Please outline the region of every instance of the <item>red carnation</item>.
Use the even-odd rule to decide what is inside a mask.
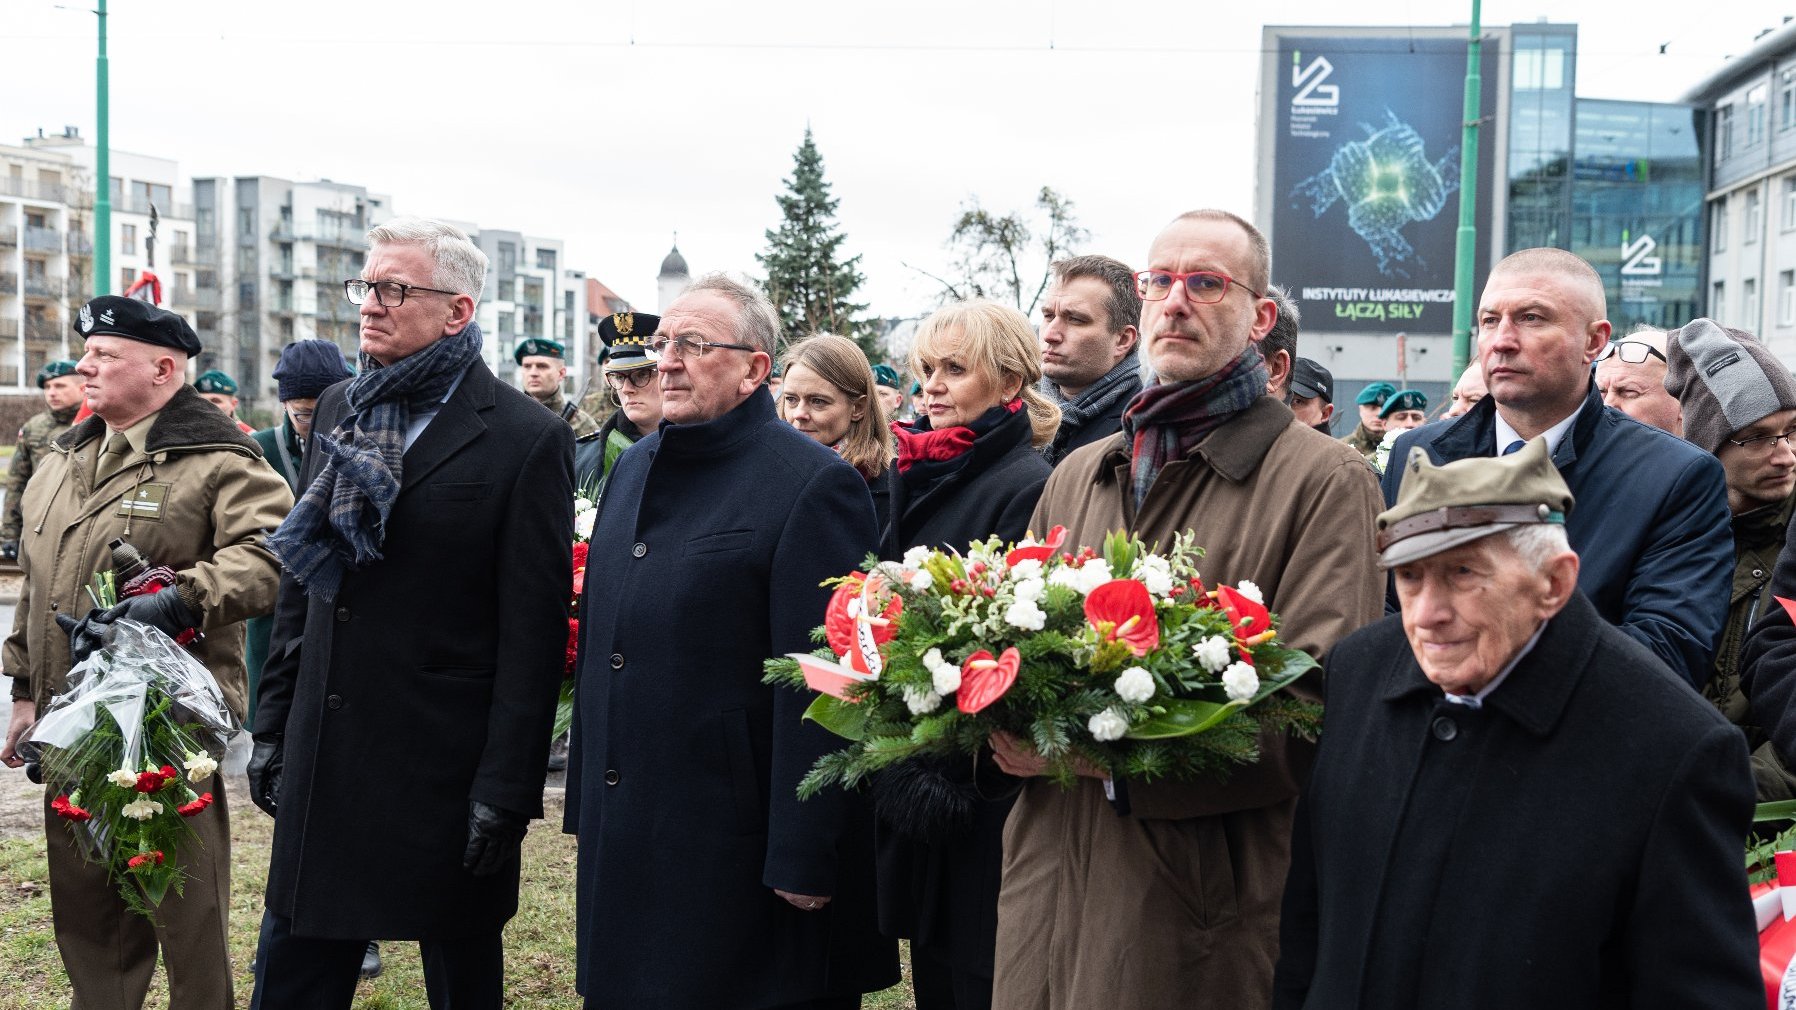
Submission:
[[[91,813],[84,809],[73,804],[67,795],[57,797],[51,801],[52,810],[61,817],[78,822],[91,820]]]
[[[141,793],[151,793],[161,788],[167,780],[160,771],[145,771],[140,773],[134,786],[135,790]]]
[[[571,618],[568,622],[568,636],[565,648],[564,677],[574,676],[577,657],[579,621]]]
[[[164,853],[159,850],[153,850],[131,857],[128,861],[128,867],[132,869],[141,869],[147,867],[162,865],[165,860]]]
[[[212,792],[207,792],[200,795],[194,800],[177,808],[178,813],[184,817],[191,817],[200,813],[212,803],[214,798]]]

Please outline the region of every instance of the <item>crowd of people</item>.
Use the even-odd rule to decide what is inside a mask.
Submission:
[[[920,1010],[1128,1007],[1755,1006],[1765,1001],[1742,857],[1756,801],[1796,798],[1796,627],[1775,598],[1796,598],[1796,550],[1784,546],[1796,495],[1796,379],[1754,336],[1706,320],[1612,337],[1601,277],[1572,253],[1532,248],[1495,265],[1477,307],[1477,355],[1436,420],[1422,391],[1374,382],[1356,396],[1356,428],[1334,439],[1334,376],[1300,352],[1300,321],[1258,229],[1226,211],[1197,210],[1170,221],[1135,268],[1102,254],[1056,261],[1039,321],[985,300],[946,305],[919,325],[908,361],[875,363],[843,335],[785,333],[762,291],[722,274],[698,279],[659,316],[621,311],[604,319],[600,395],[569,398],[565,347],[537,338],[517,346],[515,388],[485,364],[476,316],[486,257],[453,225],[403,218],[373,229],[362,275],[344,284],[361,317],[359,368],[321,340],[289,344],[275,372],[283,416],[271,430],[244,432],[229,375],[186,376],[200,342],[181,317],[129,298],[97,297],[79,313],[83,357],[39,372],[47,408],[20,432],[0,549],[17,556],[26,584],[1,660],[14,685],[5,763],[72,667],[121,619],[203,636],[193,647],[253,736],[248,795],[274,822],[252,1007],[348,1007],[359,976],[379,970],[377,941],[417,941],[432,1007],[498,1007],[504,1000],[504,927],[519,907],[520,853],[552,763],[568,770],[562,826],[577,844],[577,987],[589,1008],[847,1008],[900,980],[898,940],[906,940]],[[909,760],[860,790],[798,799],[797,783],[835,739],[802,716],[809,697],[762,682],[766,659],[811,649],[833,577],[919,547],[954,549],[1060,526],[1073,550],[1123,529],[1150,543],[1193,533],[1210,583],[1255,583],[1291,643],[1326,666],[1289,690],[1327,705],[1320,741],[1267,734],[1257,761],[1206,781],[1135,780],[1086,763],[1072,785],[1050,780],[1032,742],[1000,734],[975,761]],[[185,890],[138,917],[45,808],[55,936],[78,1006],[141,1007],[160,951],[173,1008],[229,1007],[230,817],[220,782],[181,859]],[[91,612],[79,594],[118,536],[175,572],[174,589]],[[550,738],[567,655],[575,495],[597,504],[575,607],[574,723],[563,748]]]

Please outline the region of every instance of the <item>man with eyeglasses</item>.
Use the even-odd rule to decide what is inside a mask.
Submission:
[[[1387,503],[1394,503],[1407,471],[1411,446],[1422,446],[1436,464],[1469,457],[1506,455],[1544,434],[1553,460],[1580,504],[1566,526],[1572,548],[1580,554],[1579,586],[1603,617],[1649,648],[1699,690],[1708,679],[1726,610],[1733,555],[1722,466],[1712,455],[1604,405],[1592,377],[1592,363],[1607,345],[1611,329],[1602,279],[1586,261],[1565,250],[1538,248],[1516,252],[1498,263],[1487,280],[1478,311],[1478,353],[1489,394],[1461,417],[1440,420],[1399,436],[1382,481]]]
[[[1698,448],[1713,453],[1724,466],[1734,548],[1734,568],[1726,620],[1717,643],[1713,675],[1703,692],[1747,737],[1760,802],[1796,798],[1796,782],[1767,735],[1774,724],[1760,721],[1750,683],[1742,679],[1740,659],[1748,629],[1759,616],[1775,608],[1768,587],[1796,505],[1796,453],[1789,440],[1796,432],[1796,381],[1778,358],[1750,333],[1727,328],[1703,317],[1667,334],[1668,366],[1666,385],[1682,408],[1686,438]]]
[[[618,456],[597,509],[579,615],[580,653],[564,830],[578,835],[576,987],[590,1010],[649,1007],[855,1009],[863,993],[893,985],[899,977],[895,942],[879,936],[875,919],[871,812],[864,796],[831,789],[801,803],[797,783],[839,741],[803,717],[809,693],[762,683],[767,658],[808,651],[831,592],[819,583],[855,570],[878,540],[866,481],[836,454],[779,419],[765,385],[778,339],[778,315],[760,289],[718,274],[698,279],[666,309],[645,349],[659,374],[664,423]]]
[[[496,1010],[504,1002],[502,929],[518,908],[521,843],[530,819],[540,817],[555,704],[564,665],[571,563],[573,434],[567,424],[497,377],[485,363],[475,313],[487,272],[487,257],[459,229],[441,222],[402,217],[373,228],[361,276],[344,285],[360,312],[361,374],[320,394],[302,466],[301,499],[268,542],[285,568],[261,690],[248,777],[251,799],[275,818],[254,1000],[256,1010],[348,1008],[369,940],[417,940],[430,1006]]]
[[[1641,325],[1624,337],[1612,341],[1598,356],[1594,378],[1605,405],[1613,407],[1641,422],[1682,437],[1683,421],[1678,399],[1666,389],[1667,360],[1665,331]]]
[[[1072,452],[1053,470],[1030,523],[1038,531],[1067,526],[1067,550],[1099,546],[1113,529],[1163,544],[1188,529],[1205,549],[1203,579],[1212,584],[1254,582],[1295,646],[1319,658],[1341,637],[1376,618],[1381,607],[1373,534],[1379,502],[1375,477],[1356,450],[1313,429],[1269,391],[1259,343],[1272,328],[1276,309],[1265,293],[1271,258],[1263,234],[1233,213],[1202,209],[1174,219],[1154,240],[1139,280],[1142,352],[1156,377],[1125,409],[1120,433]],[[1096,1007],[1264,1007],[1270,1003],[1278,921],[1294,808],[1313,751],[1307,742],[1268,735],[1259,760],[1204,781],[1134,780],[1094,770],[1070,788],[1040,777],[1044,762],[1027,742],[998,734],[993,749],[1003,770],[1027,778],[1006,827],[992,1006],[1004,1010],[1069,1010]]]
[[[605,316],[599,323],[599,333],[608,351],[602,363],[602,376],[608,395],[616,406],[596,431],[576,440],[575,485],[588,499],[598,501],[606,478],[620,453],[657,427],[662,419],[661,398],[656,361],[647,354],[646,346],[660,320],[656,315],[626,311]]]

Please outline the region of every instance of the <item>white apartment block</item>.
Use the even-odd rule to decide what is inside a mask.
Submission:
[[[570,372],[564,387],[569,394],[578,396],[590,380],[597,387],[594,338],[587,328],[587,284],[584,272],[564,268],[564,246],[560,240],[530,236],[514,231],[467,228],[489,260],[487,280],[476,317],[485,337],[484,352],[488,363],[502,380],[516,384],[516,366],[513,355],[518,344],[535,336],[563,343]]]
[[[1708,315],[1721,323],[1757,334],[1788,365],[1796,365],[1796,25],[1787,21],[1781,28],[1763,33],[1748,52],[1732,60],[1687,95],[1685,100],[1711,109],[1707,300]]]

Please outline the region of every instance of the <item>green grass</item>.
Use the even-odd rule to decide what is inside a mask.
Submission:
[[[574,839],[554,829],[561,819],[558,801],[525,838],[519,914],[505,928],[506,1006],[534,1010],[578,1010],[582,1002],[575,992],[574,879],[576,874]],[[4,966],[6,985],[0,988],[0,1010],[28,1010],[67,1005],[68,986],[52,934],[46,863],[41,838],[0,840],[0,965]],[[260,921],[273,823],[234,793],[230,948],[236,970],[237,1005],[246,1007],[254,984],[249,973]],[[360,983],[354,1005],[361,1010],[426,1010],[427,1004],[416,943],[382,943],[385,970],[379,979]],[[904,951],[906,980],[892,989],[865,997],[863,1010],[915,1010],[908,983],[908,950]],[[167,991],[159,970],[145,1007],[166,1008]]]

